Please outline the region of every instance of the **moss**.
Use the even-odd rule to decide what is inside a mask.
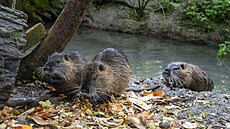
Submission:
[[[18,30],[14,30],[12,33],[16,40],[17,39],[19,38],[19,34],[20,34]]]
[[[45,10],[49,8],[49,1],[47,0],[22,0],[21,3],[22,1],[23,9],[27,12],[36,11],[40,11]]]
[[[150,17],[148,17],[148,13],[146,11],[144,15],[145,16],[140,17],[135,11],[131,12],[127,14],[127,18],[132,19],[136,21],[142,22],[140,21],[146,21],[147,23],[147,19]]]

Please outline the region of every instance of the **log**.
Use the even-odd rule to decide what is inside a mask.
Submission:
[[[33,75],[32,73],[38,68],[44,65],[47,60],[48,56],[55,52],[62,52],[76,30],[80,25],[84,16],[85,16],[87,10],[92,0],[70,0],[65,7],[51,28],[46,36],[36,48],[28,55],[22,59],[19,70],[17,78],[17,80],[31,80]]]

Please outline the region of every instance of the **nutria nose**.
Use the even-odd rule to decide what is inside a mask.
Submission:
[[[43,70],[46,71],[50,71],[50,67],[48,66],[44,66]]]
[[[89,94],[89,91],[85,89],[81,89],[81,91],[84,95],[84,93]]]
[[[82,88],[81,86],[81,91],[82,93],[86,93],[89,94],[89,88],[88,84],[83,83]]]
[[[169,69],[165,69],[163,72],[164,73],[162,74],[169,75]]]

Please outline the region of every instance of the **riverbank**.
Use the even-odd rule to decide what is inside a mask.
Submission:
[[[113,128],[117,127],[124,128],[202,128],[229,128],[230,121],[230,95],[219,92],[195,92],[185,89],[171,89],[163,85],[161,77],[149,79],[143,79],[133,76],[131,82],[131,86],[140,88],[152,86],[161,86],[157,91],[144,91],[140,93],[128,92],[123,93],[118,99],[113,98],[110,103],[100,104],[102,105],[93,106],[86,100],[81,102],[77,101],[73,103],[69,103],[64,100],[55,104],[51,104],[49,101],[41,102],[36,106],[30,107],[28,103],[24,106],[19,106],[15,108],[5,107],[0,114],[0,127],[22,127],[27,126],[35,128],[41,127],[72,128],[93,128],[91,127],[100,128],[104,127]],[[27,97],[41,97],[41,93],[44,93],[44,89],[48,90],[46,85],[38,85],[30,83],[27,87],[21,86],[20,91],[26,92],[27,90]],[[20,96],[18,91],[14,96],[26,97],[26,96]],[[59,98],[64,98],[63,96]]]
[[[179,3],[180,6],[176,9],[166,12],[162,12],[160,7],[158,5],[156,8],[156,3],[149,3],[146,7],[145,14],[143,18],[138,18],[138,17],[133,8],[131,8],[124,4],[113,2],[109,2],[101,5],[96,4],[92,4],[89,9],[88,14],[83,25],[91,28],[95,28],[100,30],[104,30],[113,31],[143,35],[153,36],[157,37],[175,39],[180,41],[184,41],[196,44],[206,44],[216,46],[221,43],[229,39],[230,39],[229,23],[210,23],[210,28],[208,28],[208,25],[198,25],[191,20],[185,17],[184,11],[189,3]],[[160,10],[156,11],[156,9],[157,8]],[[162,10],[165,9],[163,6]]]
[[[82,26],[86,26],[91,28],[95,28],[101,30],[106,30],[113,31],[158,37],[165,38],[175,39],[180,41],[184,41],[196,44],[206,44],[214,46],[218,46],[219,44],[230,40],[230,32],[229,9],[230,5],[227,0],[220,0],[216,1],[206,0],[202,1],[194,0],[187,0],[189,1],[180,0],[174,1],[170,0],[166,1],[165,0],[147,1],[138,1],[142,3],[139,4],[137,0],[95,0],[91,5],[84,20]],[[59,1],[49,0],[51,1],[43,4],[35,3],[35,5],[24,2],[18,2],[18,8],[21,9],[29,14],[29,20],[35,22],[39,22],[46,23],[46,20],[55,20],[65,5],[67,1],[57,0]]]

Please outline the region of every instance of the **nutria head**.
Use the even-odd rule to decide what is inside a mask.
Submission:
[[[82,73],[81,87],[80,91],[81,95],[89,99],[91,103],[95,104],[100,103],[106,102],[110,97],[112,95],[118,95],[125,91],[128,86],[130,80],[131,74],[131,70],[126,57],[115,49],[111,48],[109,48],[97,54],[91,62],[85,66],[83,74]]]
[[[213,83],[212,79],[208,76],[208,74],[198,67],[198,66],[184,62],[174,62],[170,64],[169,64],[167,68],[162,72],[163,77],[166,83],[167,84],[173,87],[182,87],[190,89],[196,91],[209,91],[213,89]]]
[[[66,93],[66,91],[70,91],[70,89],[77,85],[79,87],[81,80],[81,74],[84,66],[86,62],[84,58],[82,58],[78,52],[73,52],[68,55],[63,53],[55,53],[51,55],[46,63],[42,68],[43,68],[43,70],[42,74],[45,75],[45,79],[46,78],[48,83],[54,86],[54,88],[58,91]]]

